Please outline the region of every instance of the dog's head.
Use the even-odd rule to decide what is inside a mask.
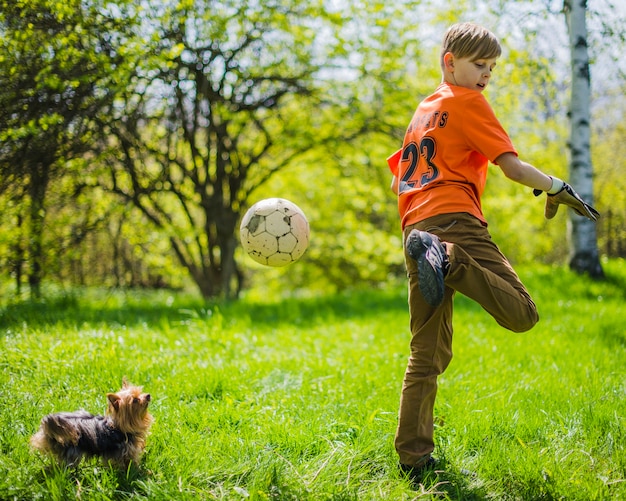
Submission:
[[[145,434],[149,428],[153,419],[148,410],[148,406],[151,400],[151,395],[148,393],[143,393],[141,387],[132,385],[124,379],[122,388],[118,393],[107,393],[108,405],[107,414],[110,415],[120,430],[125,433],[140,434]]]

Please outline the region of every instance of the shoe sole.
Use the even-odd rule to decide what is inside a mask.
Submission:
[[[406,247],[408,253],[417,263],[419,283],[418,283],[420,292],[424,299],[430,306],[435,307],[439,306],[443,300],[445,287],[443,270],[439,266],[435,266],[428,260],[428,252],[435,244],[431,237],[427,233],[413,230],[407,238]]]

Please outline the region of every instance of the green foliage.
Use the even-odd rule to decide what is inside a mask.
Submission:
[[[398,218],[385,158],[398,148],[415,106],[440,82],[439,41],[446,26],[461,19],[482,22],[496,30],[505,46],[487,96],[524,159],[546,171],[567,178],[567,58],[560,53],[565,27],[559,3],[461,1],[451,6],[432,1],[311,2],[199,1],[156,2],[8,1],[0,2],[0,169],[0,205],[4,217],[0,223],[0,264],[5,278],[33,272],[36,249],[43,255],[39,265],[57,283],[188,287],[195,282],[206,296],[238,286],[227,277],[234,268],[252,296],[273,288],[289,294],[300,288],[338,291],[358,285],[370,287],[404,276]],[[543,200],[507,180],[493,167],[483,202],[494,238],[514,262],[564,263],[570,249],[565,211],[549,222],[543,218]],[[266,269],[251,264],[237,245],[237,224],[248,205],[266,196],[283,196],[301,205],[311,221],[312,244],[301,262],[284,269]],[[593,146],[597,207],[603,215],[597,229],[603,254],[624,256],[623,140],[623,118],[618,97],[595,109]],[[599,43],[600,32],[618,50],[623,44],[618,14],[610,19],[591,13],[591,37],[599,57],[607,45]],[[264,104],[256,115],[251,108],[258,103]]]
[[[599,107],[596,117],[596,131],[592,138],[592,159],[595,174],[594,182],[602,216],[598,226],[599,246],[606,255],[612,257],[626,257],[626,182],[624,173],[626,154],[626,144],[624,140],[626,130],[625,111],[621,91],[612,96],[606,96],[606,103]]]
[[[148,499],[155,501],[175,499],[396,500],[425,499],[619,499],[626,496],[625,401],[622,312],[626,287],[626,268],[623,261],[604,262],[609,282],[595,282],[560,268],[536,266],[519,271],[537,303],[542,321],[526,335],[505,332],[477,305],[459,295],[455,307],[455,357],[440,382],[437,404],[436,450],[447,473],[415,493],[398,473],[393,443],[400,387],[408,352],[408,322],[405,287],[287,299],[268,294],[261,298],[208,304],[183,294],[76,290],[48,302],[4,304],[0,310],[0,403],[0,497],[4,499]],[[83,408],[99,414],[105,409],[105,393],[118,388],[124,375],[151,393],[154,422],[142,467],[119,473],[90,461],[74,470],[56,467],[28,449],[28,439],[45,413]]]
[[[48,0],[28,1],[1,1],[0,25],[3,33],[0,83],[2,87],[0,98],[2,109],[0,124],[0,139],[4,144],[2,159],[3,163],[12,158],[21,160],[29,164],[38,161],[29,150],[28,140],[47,145],[52,162],[59,158],[69,159],[84,127],[83,121],[93,117],[105,96],[114,88],[115,76],[121,62],[113,42],[132,21],[126,16],[123,22],[97,4],[85,5],[79,0],[64,2]],[[125,0],[119,0],[118,11],[124,8]],[[8,155],[9,149],[13,150],[13,158]]]
[[[300,261],[282,270],[273,270],[256,266],[251,267],[249,258],[242,262],[252,274],[252,287],[266,289],[268,280],[273,281],[282,277],[287,293],[294,289],[341,290],[358,286],[375,286],[386,283],[392,274],[402,274],[403,266],[399,225],[395,199],[389,188],[390,175],[384,159],[395,145],[389,143],[389,138],[381,138],[381,144],[358,138],[349,144],[338,143],[330,150],[314,150],[307,155],[302,163],[287,169],[263,187],[253,192],[253,201],[267,197],[278,196],[292,200],[302,208],[308,218],[311,229],[310,246]]]
[[[28,263],[29,284],[34,295],[38,295],[47,261],[54,254],[46,250],[46,213],[48,209],[47,197],[52,183],[61,179],[61,187],[72,176],[64,170],[65,163],[95,147],[90,133],[95,116],[106,106],[111,105],[116,85],[116,73],[121,68],[121,59],[115,44],[132,19],[117,17],[97,3],[85,4],[77,0],[62,3],[48,0],[37,0],[32,2],[14,1],[0,1],[0,52],[0,119],[0,194],[5,194],[18,227],[9,246],[8,259],[12,261],[19,280],[22,263]],[[120,15],[126,1],[120,0],[116,14]]]
[[[147,9],[144,14],[149,22],[151,56],[139,64],[136,83],[119,120],[109,129],[114,138],[106,160],[111,167],[107,188],[135,206],[168,240],[177,258],[205,297],[236,297],[240,290],[242,272],[234,254],[237,243],[237,224],[249,204],[250,194],[286,168],[301,162],[308,152],[338,138],[325,121],[338,116],[322,85],[318,85],[316,75],[327,67],[326,59],[332,57],[338,43],[334,36],[336,16],[326,14],[311,2],[272,3],[244,2],[222,2],[217,10],[200,1],[180,3],[163,9]],[[134,99],[141,91],[150,96],[146,101]],[[310,113],[318,107],[320,114]]]

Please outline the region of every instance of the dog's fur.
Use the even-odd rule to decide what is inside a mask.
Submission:
[[[39,431],[31,437],[30,443],[35,448],[56,458],[59,463],[75,466],[84,458],[98,456],[104,461],[121,468],[127,468],[131,461],[138,464],[145,447],[146,438],[153,419],[148,412],[148,405],[151,399],[150,394],[142,393],[142,388],[130,384],[124,379],[122,388],[118,393],[107,393],[108,407],[105,416],[91,414],[83,410],[74,412],[64,412],[46,415],[42,420]]]

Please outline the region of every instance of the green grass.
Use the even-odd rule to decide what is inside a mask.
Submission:
[[[520,269],[520,274],[535,297],[542,321],[529,333],[514,334],[502,329],[477,305],[458,295],[455,311],[455,359],[441,379],[437,403],[436,451],[448,473],[415,492],[399,474],[393,444],[400,386],[408,353],[408,319],[404,284],[380,290],[330,296],[263,300],[249,296],[238,302],[207,306],[183,295],[84,291],[60,296],[48,302],[9,304],[0,309],[0,499],[33,500],[338,500],[486,499],[525,500],[556,499],[579,500],[626,499],[626,266],[622,260],[604,264],[610,279],[598,283],[558,268]],[[57,467],[28,449],[28,440],[46,413],[83,408],[98,414],[105,410],[105,392],[118,389],[124,375],[151,393],[154,422],[142,467],[121,473],[88,461],[74,470]]]

